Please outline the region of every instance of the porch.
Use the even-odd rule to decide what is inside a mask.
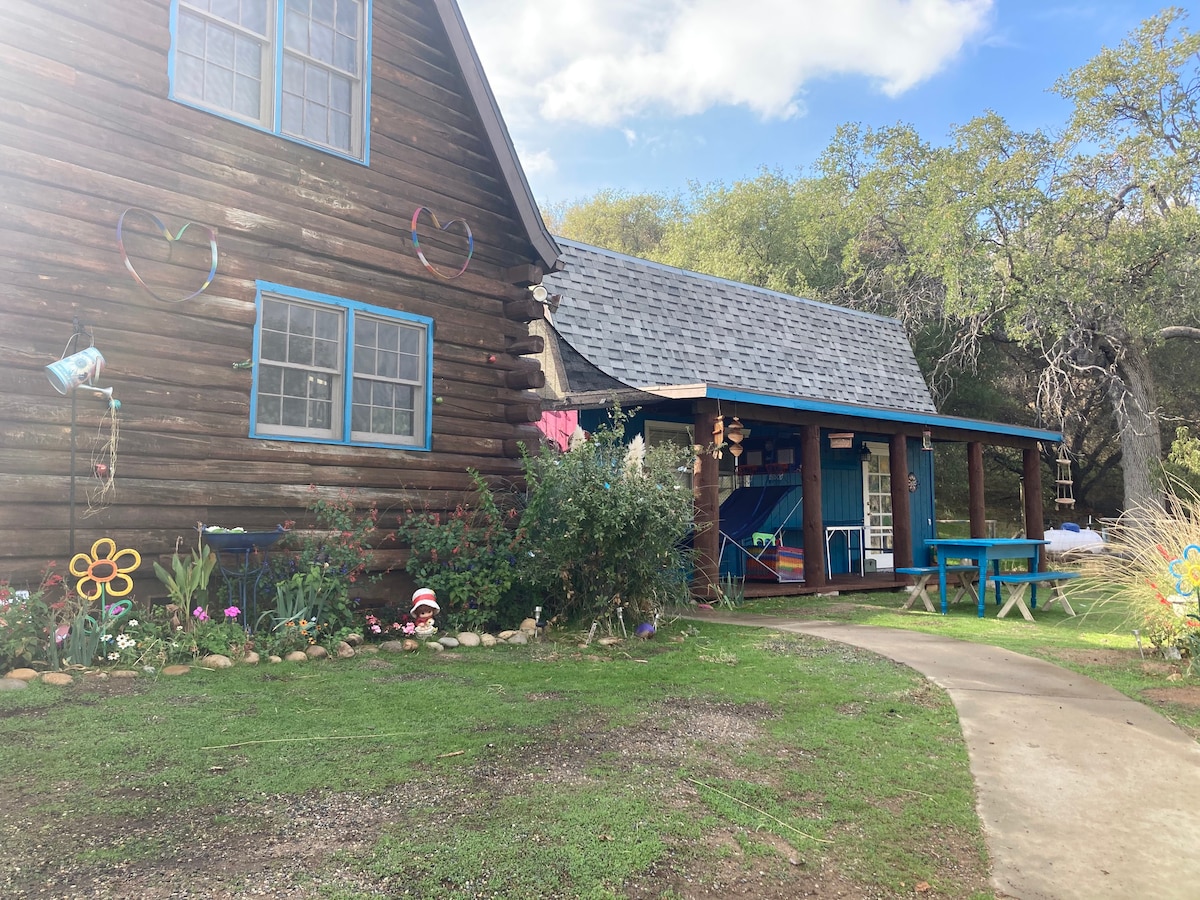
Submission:
[[[904,576],[897,576],[891,570],[877,572],[870,572],[865,575],[851,574],[836,574],[827,578],[826,583],[820,587],[802,582],[760,582],[748,580],[744,582],[744,596],[749,599],[789,596],[802,596],[837,592],[843,594],[871,591],[887,591],[902,590],[909,582]]]

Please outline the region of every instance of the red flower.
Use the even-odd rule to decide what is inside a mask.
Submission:
[[[1170,562],[1174,561],[1172,556],[1168,554],[1162,544],[1158,544],[1156,548],[1164,560]]]

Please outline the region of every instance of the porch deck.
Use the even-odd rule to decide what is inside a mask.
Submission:
[[[808,595],[819,593],[858,593],[866,591],[889,591],[902,589],[909,581],[905,576],[898,576],[889,570],[884,572],[867,573],[864,577],[857,574],[841,574],[833,575],[825,586],[820,588],[810,587],[802,582],[787,582],[781,583],[748,581],[744,582],[744,597],[755,598]]]

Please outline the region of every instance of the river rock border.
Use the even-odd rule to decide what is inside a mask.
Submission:
[[[378,644],[367,644],[361,634],[352,634],[337,644],[332,653],[323,646],[313,645],[303,651],[293,651],[283,656],[270,655],[265,658],[267,663],[300,662],[327,659],[348,659],[361,655],[380,653],[412,653],[424,650],[440,653],[448,649],[484,647],[489,648],[501,645],[526,645],[538,635],[534,619],[527,618],[518,629],[502,631],[496,634],[465,631],[426,640],[406,639],[385,641]],[[73,675],[66,672],[40,672],[31,668],[19,668],[9,671],[0,681],[0,691],[25,689],[30,681],[38,680],[45,684],[64,687],[75,682]],[[148,666],[141,672],[133,670],[85,670],[84,677],[132,678],[141,675],[177,676],[187,674],[193,665],[175,664],[156,670]],[[215,654],[201,658],[195,665],[206,669],[217,670],[240,665],[256,665],[264,660],[258,653],[252,651],[236,660],[224,655]]]

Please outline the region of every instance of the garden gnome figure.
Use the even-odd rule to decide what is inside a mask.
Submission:
[[[415,623],[415,635],[420,638],[427,638],[433,635],[437,629],[433,617],[440,611],[435,592],[428,588],[420,588],[413,594],[411,616]]]

